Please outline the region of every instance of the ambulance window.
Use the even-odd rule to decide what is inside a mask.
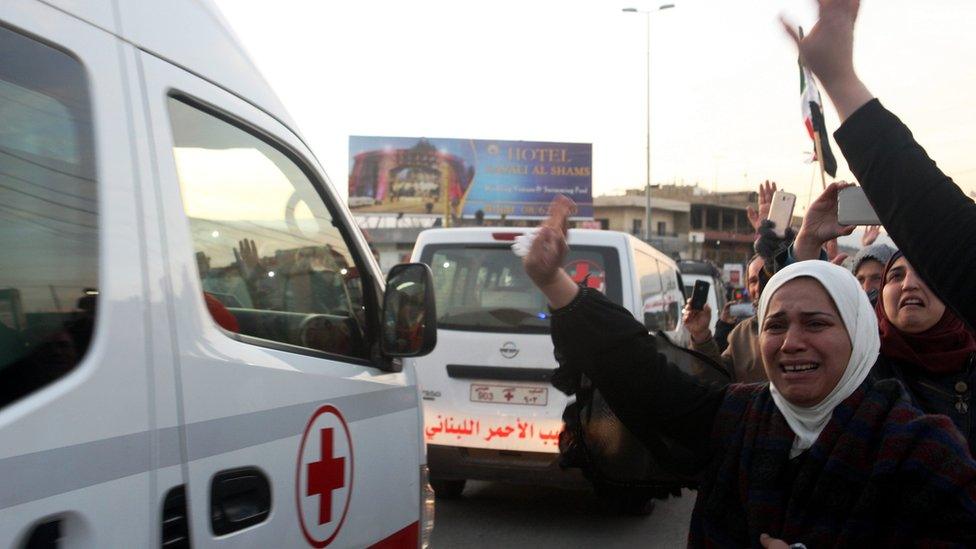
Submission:
[[[658,269],[658,265],[654,258],[642,252],[637,251],[635,255],[637,265],[637,269],[640,279],[640,284],[642,299],[645,301],[660,295],[663,289],[661,274]]]
[[[683,291],[678,271],[667,263],[661,261],[657,261],[663,287],[662,299],[663,315],[663,320],[661,324],[660,329],[667,331],[672,331],[676,329],[680,318],[680,310],[683,305],[679,298],[683,299]]]
[[[237,126],[175,98],[169,98],[169,112],[173,131],[175,156],[184,209],[189,220],[198,272],[201,279],[205,302],[215,322],[227,332],[246,336],[239,339],[255,344],[283,343],[329,354],[363,358],[368,357],[362,284],[352,253],[321,195],[301,167],[279,148]]]
[[[0,26],[0,251],[0,367],[0,407],[20,398],[62,377],[76,366],[88,349],[95,321],[98,280],[98,211],[90,105],[87,80],[83,66],[68,54]]]
[[[636,267],[639,278],[643,316],[646,327],[650,330],[666,329],[665,295],[661,274],[658,267],[658,263],[651,255],[635,250],[635,257]]]

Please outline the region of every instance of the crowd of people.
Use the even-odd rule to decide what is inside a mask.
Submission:
[[[800,229],[782,239],[758,222],[757,256],[749,262],[749,292],[758,314],[731,329],[724,352],[708,328],[711,311],[685,308],[684,319],[692,347],[726,368],[733,383],[723,387],[703,383],[669,363],[640,322],[596,291],[576,285],[561,267],[567,249],[565,216],[555,215],[541,227],[523,266],[546,297],[552,309],[552,339],[558,355],[570,356],[607,400],[616,415],[641,440],[665,436],[692,451],[699,480],[688,543],[695,547],[976,546],[976,415],[971,398],[976,379],[976,303],[965,279],[976,264],[976,205],[935,165],[899,118],[885,109],[861,81],[853,67],[853,40],[858,0],[819,0],[819,22],[805,38],[784,24],[796,43],[803,63],[818,77],[842,120],[835,140],[897,249],[874,243],[879,229],[866,230],[863,249],[850,259],[835,254],[830,243],[855,229],[837,221],[838,193],[847,183],[832,183],[809,208]],[[759,222],[763,216],[763,198],[772,192],[768,184],[760,188]]]

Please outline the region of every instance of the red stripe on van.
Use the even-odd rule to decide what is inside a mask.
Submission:
[[[417,549],[419,541],[419,521],[414,523],[384,539],[377,542],[367,549]]]

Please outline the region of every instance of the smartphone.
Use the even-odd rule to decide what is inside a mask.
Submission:
[[[730,306],[729,312],[733,317],[740,318],[746,318],[756,315],[755,309],[752,303],[738,303]]]
[[[855,186],[841,189],[838,195],[838,206],[837,210],[838,222],[843,225],[882,225],[861,187]]]
[[[702,310],[704,305],[705,305],[710,287],[710,282],[699,280],[695,282],[695,283],[691,298],[690,308],[693,310]]]
[[[775,223],[774,232],[779,238],[784,238],[786,234],[786,229],[790,226],[796,201],[796,195],[785,191],[777,190],[773,195],[768,219]]]

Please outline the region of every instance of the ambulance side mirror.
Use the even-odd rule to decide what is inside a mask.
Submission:
[[[393,266],[388,275],[384,297],[382,322],[381,347],[383,354],[389,357],[414,357],[429,354],[435,347],[437,338],[436,313],[432,273],[427,265],[420,263],[410,263]]]

